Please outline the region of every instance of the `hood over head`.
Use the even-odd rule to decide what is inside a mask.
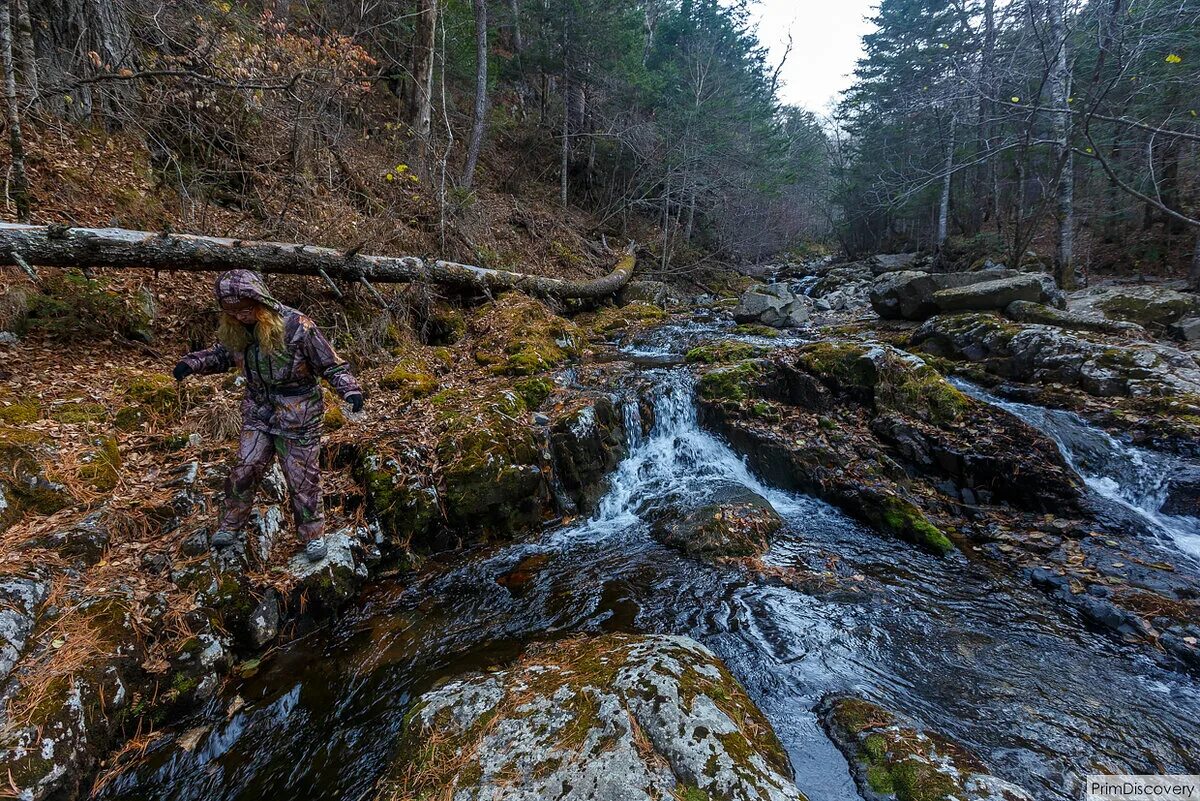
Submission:
[[[219,304],[228,301],[251,300],[266,306],[279,314],[283,309],[283,304],[272,296],[262,276],[255,272],[244,269],[235,269],[223,273],[216,281],[215,292]]]

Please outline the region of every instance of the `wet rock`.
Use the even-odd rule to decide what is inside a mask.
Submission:
[[[719,557],[757,556],[766,552],[771,536],[783,526],[783,520],[766,499],[742,485],[728,484],[716,489],[698,505],[689,506],[685,499],[664,499],[643,513],[650,522],[652,534],[659,541],[694,556]]]
[[[1051,325],[1068,330],[1091,331],[1108,334],[1145,338],[1145,329],[1136,324],[1118,321],[1111,321],[1101,316],[1062,310],[1041,303],[1018,300],[1008,305],[1004,310],[1005,316],[1017,322]]]
[[[789,759],[763,716],[716,657],[701,645],[683,637],[611,635],[562,641],[532,648],[514,666],[494,674],[453,681],[423,695],[407,715],[396,763],[378,798],[421,797],[430,792],[444,792],[460,801],[503,797],[509,801],[550,801],[586,798],[595,801],[648,801],[670,797],[785,801],[805,798],[792,783]]]
[[[373,545],[370,530],[363,528],[347,528],[325,535],[328,551],[326,558],[316,563],[310,562],[301,550],[289,560],[286,570],[296,579],[299,592],[308,592],[311,597],[335,608],[351,598],[369,574],[367,552]]]
[[[940,309],[933,297],[936,292],[1019,275],[1016,271],[961,272],[932,274],[925,272],[908,270],[882,274],[877,278],[871,288],[869,295],[871,305],[880,317],[887,319],[923,320],[937,313]]]
[[[942,312],[969,310],[1000,310],[1017,301],[1044,303],[1054,301],[1054,296],[1048,292],[1039,277],[1031,274],[1022,274],[1011,277],[984,281],[960,287],[941,289],[933,293],[932,301]]]
[[[1166,496],[1160,511],[1164,514],[1200,518],[1200,470],[1192,470],[1171,479],[1167,486]]]
[[[48,582],[36,575],[11,575],[0,577],[0,682],[4,681],[11,672],[24,651],[34,627],[36,611],[45,599],[49,588]]]
[[[744,292],[733,312],[734,319],[740,323],[762,324],[777,328],[797,327],[804,324],[808,319],[811,311],[811,302],[802,295],[797,295],[785,284],[756,284]]]
[[[250,614],[247,628],[251,647],[258,651],[270,643],[278,635],[281,615],[278,594],[272,589],[268,589]]]
[[[550,441],[557,476],[567,494],[578,510],[586,512],[593,510],[607,488],[607,476],[627,454],[625,426],[620,410],[611,395],[593,393],[573,397],[556,406],[551,416]]]
[[[1018,786],[992,775],[978,758],[959,745],[936,733],[925,731],[874,703],[855,697],[836,697],[823,702],[819,710],[825,731],[846,757],[860,791],[866,799],[898,799],[902,801],[935,801],[952,798],[961,801],[1032,801],[1032,796]]]

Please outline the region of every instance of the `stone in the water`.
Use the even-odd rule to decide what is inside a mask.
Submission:
[[[796,327],[805,323],[809,319],[811,308],[811,301],[803,295],[798,295],[784,284],[758,284],[751,287],[744,292],[733,312],[734,319],[740,323],[758,323],[777,328]]]
[[[992,775],[979,759],[959,745],[936,733],[924,731],[874,703],[855,697],[836,697],[823,702],[819,710],[826,733],[845,755],[861,793],[868,799],[902,799],[906,801],[941,801],[946,798],[961,801],[1033,801],[1023,788]]]
[[[1195,470],[1172,479],[1168,485],[1165,499],[1160,511],[1164,514],[1200,518],[1200,470]]]
[[[792,782],[789,760],[769,724],[721,662],[705,647],[684,637],[610,635],[566,640],[534,647],[510,669],[451,682],[424,694],[407,715],[397,760],[377,799],[418,798],[437,792],[457,801],[480,801],[503,797],[506,801],[646,801],[675,798],[737,799],[741,801],[800,801],[805,798]]]
[[[766,499],[744,486],[730,483],[718,488],[704,498],[702,504],[689,507],[686,502],[670,499],[648,512],[654,537],[661,542],[693,555],[712,556],[757,556],[767,551],[770,537],[784,525],[782,519]]]

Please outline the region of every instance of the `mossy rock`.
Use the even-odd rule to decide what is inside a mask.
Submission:
[[[117,486],[122,461],[116,436],[109,434],[95,438],[92,443],[93,447],[84,454],[78,473],[78,477],[89,484],[93,489],[103,492],[110,492]]]
[[[760,324],[749,323],[747,324],[739,324],[734,329],[734,333],[747,336],[754,336],[772,339],[777,338],[782,334],[778,329],[768,326]]]
[[[910,502],[897,496],[885,495],[878,498],[878,505],[868,504],[865,512],[874,524],[901,538],[919,545],[939,555],[945,555],[955,550],[955,546],[943,531],[929,521],[919,508]]]
[[[146,341],[152,326],[151,305],[142,297],[131,297],[130,293],[113,291],[105,279],[89,279],[81,274],[68,272],[47,278],[45,282],[46,292],[29,295],[27,313],[18,328],[19,333],[40,332],[59,339],[104,338],[115,332],[128,337]]]
[[[456,390],[437,394],[431,399],[438,411],[441,430],[436,447],[444,481],[446,513],[450,527],[487,536],[506,536],[539,523],[549,497],[539,439],[530,423],[524,400],[515,391],[503,390],[481,400],[475,391]]]
[[[437,490],[420,470],[406,468],[405,463],[420,461],[419,454],[413,453],[403,462],[394,456],[372,450],[363,455],[355,466],[355,477],[366,487],[368,508],[384,534],[395,546],[413,548],[425,546],[428,535],[441,516]]]
[[[636,302],[621,306],[606,307],[592,314],[581,317],[593,336],[603,336],[635,326],[647,325],[663,321],[669,317],[668,313],[659,307],[647,303]]]
[[[168,375],[159,373],[148,373],[126,369],[117,372],[115,382],[117,390],[127,402],[115,415],[114,421],[118,428],[125,431],[131,431],[148,422],[172,422],[178,419],[182,411],[181,394],[183,388]]]
[[[48,412],[49,417],[58,422],[69,424],[103,423],[108,419],[108,410],[103,404],[80,400],[60,404],[50,408]]]
[[[1148,327],[1160,330],[1184,317],[1200,313],[1200,299],[1193,295],[1156,288],[1151,288],[1141,291],[1113,291],[1094,303],[1108,318],[1132,322]]]
[[[686,363],[697,364],[722,364],[742,361],[758,357],[767,352],[765,348],[746,343],[728,340],[717,343],[702,345],[688,351],[685,357]]]
[[[678,508],[669,502],[647,512],[655,539],[692,556],[715,557],[743,557],[760,556],[766,552],[771,538],[783,525],[783,520],[766,499],[739,485],[719,488],[710,494],[707,502],[693,509]]]
[[[697,385],[697,393],[705,400],[719,402],[740,402],[751,396],[753,383],[762,375],[762,365],[753,361],[747,361],[731,366],[709,371],[702,376]]]
[[[544,376],[529,376],[518,380],[513,384],[514,388],[524,401],[527,408],[533,410],[541,406],[554,390],[554,383]]]
[[[463,338],[467,330],[467,319],[461,310],[445,302],[437,302],[430,308],[421,329],[423,341],[431,345],[453,345]]]
[[[379,385],[384,389],[398,393],[402,401],[410,401],[431,395],[437,391],[438,383],[436,378],[410,362],[402,362],[382,377]]]
[[[484,307],[471,321],[469,329],[476,343],[474,355],[477,362],[490,367],[492,373],[499,375],[527,376],[541,373],[559,366],[580,354],[580,334],[575,324],[555,314],[543,302],[512,291]]]

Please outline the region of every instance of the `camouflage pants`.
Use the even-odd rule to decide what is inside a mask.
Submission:
[[[303,443],[298,440],[251,429],[243,429],[238,452],[238,462],[232,470],[225,485],[225,508],[220,525],[221,530],[240,531],[246,524],[250,516],[254,499],[261,480],[274,459],[278,456],[287,485],[298,536],[304,542],[323,536],[324,526],[319,458],[320,448],[319,437]]]

